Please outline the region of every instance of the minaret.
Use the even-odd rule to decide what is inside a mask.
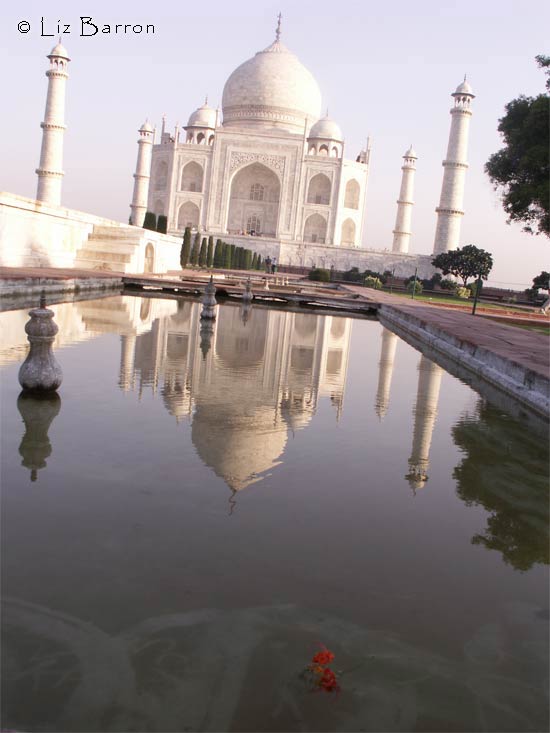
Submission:
[[[461,218],[464,213],[463,206],[465,175],[468,165],[466,161],[467,153],[469,126],[472,113],[470,106],[474,96],[472,90],[465,77],[464,81],[451,96],[454,96],[454,106],[450,111],[452,119],[446,158],[443,162],[444,172],[439,206],[436,208],[437,216],[437,221],[433,253],[437,254],[456,249],[459,244]]]
[[[385,328],[382,334],[382,342],[379,366],[379,376],[375,407],[376,413],[381,421],[385,417],[389,404],[390,391],[396,348],[398,340],[398,336],[390,330]]]
[[[409,242],[411,234],[411,222],[412,214],[414,185],[415,168],[417,157],[412,145],[403,156],[404,162],[402,168],[402,178],[399,198],[397,202],[398,206],[395,225],[392,251],[398,253],[408,253],[409,249]]]
[[[418,367],[419,372],[417,397],[414,412],[414,428],[411,455],[409,461],[409,472],[406,476],[413,491],[422,488],[428,479],[429,456],[434,426],[437,415],[440,386],[443,369],[422,355]]]
[[[35,170],[38,175],[37,200],[49,204],[59,206],[61,202],[62,179],[64,174],[62,169],[63,159],[63,138],[66,127],[64,123],[65,105],[65,90],[68,77],[67,68],[70,60],[66,50],[60,43],[55,46],[47,57],[50,61],[50,66],[46,74],[48,78],[48,86],[44,121],[40,124],[43,131],[39,168]]]
[[[132,202],[130,206],[131,210],[131,224],[140,228],[143,224],[147,207],[152,155],[153,141],[153,135],[154,131],[152,125],[147,121],[139,128],[138,149],[138,153],[136,166],[135,179]]]

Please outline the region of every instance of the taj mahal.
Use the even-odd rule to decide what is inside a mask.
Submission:
[[[229,77],[223,89],[222,106],[223,125],[219,113],[205,103],[191,114],[185,127],[170,134],[162,127],[159,143],[152,147],[151,175],[147,209],[167,216],[169,232],[179,233],[187,226],[220,235],[252,235],[289,241],[356,247],[361,244],[368,170],[368,149],[360,151],[354,160],[346,159],[343,133],[337,123],[321,113],[321,92],[315,78],[280,41],[280,21],[274,42],[238,67]],[[132,216],[138,222],[143,211],[133,205]]]
[[[417,154],[411,144],[403,155],[394,227],[388,221],[388,246],[381,249],[369,248],[364,239],[371,146],[368,140],[361,150],[348,151],[340,125],[323,112],[321,90],[313,75],[282,42],[280,14],[273,42],[237,67],[228,77],[223,89],[221,110],[212,108],[207,101],[191,113],[186,125],[168,130],[164,116],[159,134],[148,120],[139,128],[137,157],[128,225],[62,208],[63,146],[65,131],[65,101],[70,55],[60,42],[49,53],[48,84],[38,175],[36,201],[2,193],[0,264],[26,266],[46,265],[131,272],[165,272],[178,269],[182,232],[187,227],[278,259],[279,265],[316,266],[346,270],[353,267],[378,271],[391,270],[400,278],[418,271],[419,278],[433,275],[432,255],[459,247],[467,160],[468,139],[474,93],[466,79],[452,92],[451,125],[443,173],[432,254],[410,253]],[[142,229],[147,210],[167,218],[167,234]]]

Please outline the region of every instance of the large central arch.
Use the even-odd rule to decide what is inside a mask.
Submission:
[[[238,171],[233,178],[231,185],[227,221],[227,229],[229,233],[234,234],[245,232],[250,233],[250,222],[254,223],[254,234],[273,237],[277,235],[280,199],[280,182],[276,174],[265,166],[259,163],[253,163]]]

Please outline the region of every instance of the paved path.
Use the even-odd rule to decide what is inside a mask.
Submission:
[[[419,319],[427,326],[432,326],[452,334],[465,344],[470,344],[474,347],[482,347],[498,355],[546,377],[550,377],[550,337],[542,333],[519,328],[466,312],[449,309],[440,306],[428,305],[422,302],[350,285],[348,289],[372,300],[397,309],[403,313],[410,314]],[[543,322],[550,323],[549,319],[543,317]]]

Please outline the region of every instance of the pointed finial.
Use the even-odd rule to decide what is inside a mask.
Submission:
[[[45,289],[42,289],[40,295],[39,308],[43,309],[46,308],[46,294]]]
[[[467,79],[467,75],[465,72],[464,77],[464,81],[465,83]]]
[[[61,44],[61,35],[59,35],[58,43]]]
[[[208,104],[208,94],[206,94],[205,97],[205,106],[209,105]]]
[[[326,112],[326,118],[330,117],[329,116],[329,108],[327,105]]]
[[[276,30],[276,42],[280,41],[281,31],[281,24],[282,16],[281,12],[279,12],[278,17],[278,22]]]

